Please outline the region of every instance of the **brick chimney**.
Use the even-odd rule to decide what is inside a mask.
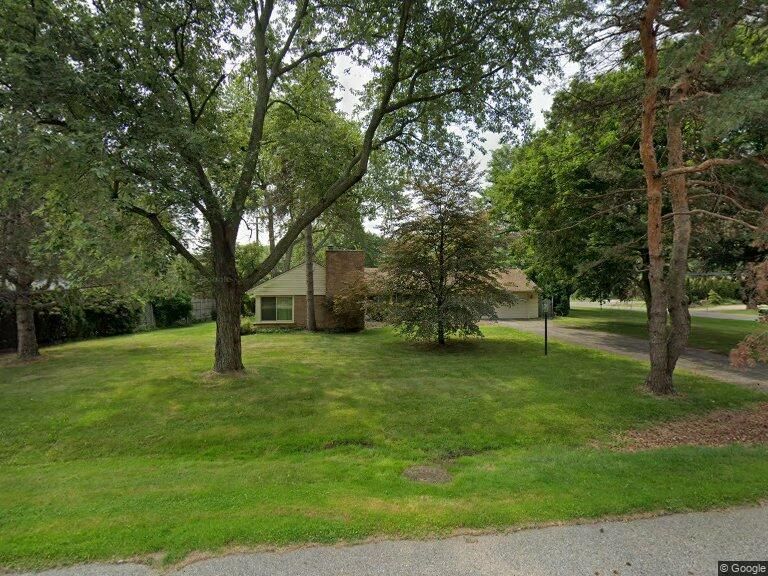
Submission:
[[[360,250],[345,250],[329,247],[326,251],[326,292],[327,296],[332,298],[335,293],[341,290],[349,283],[361,278],[364,272],[364,252]]]

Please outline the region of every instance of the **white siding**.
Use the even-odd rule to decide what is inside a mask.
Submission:
[[[305,263],[301,264],[249,290],[248,293],[255,296],[287,296],[306,295],[306,274]],[[314,264],[314,289],[315,295],[326,295],[326,270],[322,265]]]
[[[513,319],[538,318],[538,312],[539,302],[538,295],[534,292],[515,293],[518,301],[510,306],[497,306],[496,312],[498,319]]]

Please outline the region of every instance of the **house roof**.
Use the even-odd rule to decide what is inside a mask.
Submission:
[[[527,292],[536,291],[537,287],[520,268],[510,268],[498,274],[497,278],[502,287],[511,292]]]
[[[515,268],[511,268],[498,273],[497,278],[502,287],[511,292],[533,292],[537,290],[537,286],[531,281],[521,269]],[[383,273],[379,268],[366,267],[364,270],[364,276],[366,281],[370,282],[380,278]]]

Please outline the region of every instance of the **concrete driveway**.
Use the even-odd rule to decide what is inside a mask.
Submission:
[[[313,547],[284,552],[240,554],[199,561],[165,574],[176,576],[565,576],[656,576],[697,576],[718,574],[718,560],[768,560],[768,506],[682,514],[636,520],[603,522],[524,530],[512,533],[480,536],[463,536],[431,541],[386,541],[353,546]],[[99,564],[44,572],[44,576],[154,576],[160,573],[140,564],[105,565]]]

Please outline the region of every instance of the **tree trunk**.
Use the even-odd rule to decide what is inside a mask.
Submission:
[[[667,281],[668,305],[671,327],[668,337],[667,354],[667,374],[671,381],[678,358],[687,346],[690,333],[690,316],[686,291],[686,282],[689,248],[691,233],[691,222],[685,174],[669,177],[667,184],[671,197],[674,227],[672,248]],[[686,98],[688,90],[688,80],[683,80],[673,88],[671,99],[672,108],[669,112],[667,126],[667,146],[668,164],[670,169],[679,168],[684,165],[683,143],[683,126],[682,113],[679,109],[679,104]]]
[[[313,258],[314,254],[312,224],[310,222],[305,229],[305,244],[306,266],[306,329],[309,331],[316,331],[316,325],[314,289],[314,263]]]
[[[438,320],[438,344],[443,347],[446,343],[445,331],[444,324],[442,320]]]
[[[240,285],[235,256],[236,229],[225,225],[212,227],[212,244],[215,275],[214,296],[216,307],[216,335],[214,371],[220,373],[243,371],[240,328],[240,319],[243,293]]]
[[[643,262],[643,268],[639,282],[639,286],[644,299],[647,319],[650,319],[650,313],[652,305],[652,299],[649,278],[648,272],[649,266],[649,256],[647,250],[643,249],[641,252],[641,258]]]
[[[645,84],[642,109],[640,153],[642,161],[647,193],[647,237],[649,257],[648,278],[651,297],[651,305],[648,324],[650,361],[651,365],[646,384],[654,394],[669,394],[674,392],[671,379],[667,372],[667,336],[666,332],[667,312],[667,296],[664,278],[664,266],[662,226],[662,180],[656,157],[653,139],[654,135],[657,98],[657,82],[659,67],[656,40],[655,23],[660,7],[660,0],[648,0],[645,11],[640,21],[640,40],[643,52],[645,69]]]
[[[28,360],[39,356],[39,350],[34,319],[34,309],[32,305],[30,291],[31,286],[26,289],[18,291],[16,295],[17,352],[18,359]]]
[[[271,203],[268,203],[267,208],[267,226],[268,238],[270,253],[274,252],[275,248],[275,242],[274,209]]]

